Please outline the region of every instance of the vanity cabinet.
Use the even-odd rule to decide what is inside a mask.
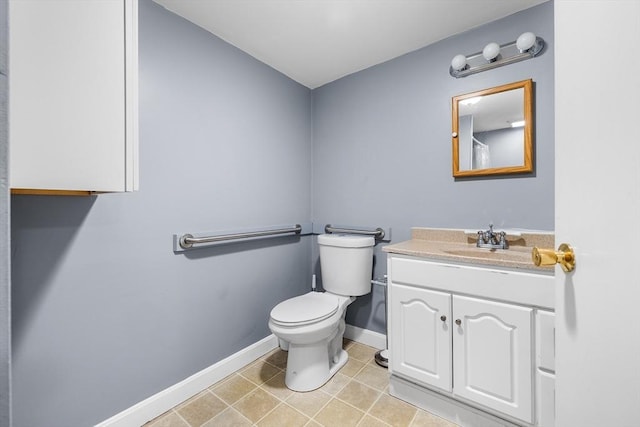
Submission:
[[[553,360],[552,337],[549,345],[549,325],[553,326],[552,310],[539,310],[550,305],[553,298],[553,276],[489,268],[442,263],[419,258],[390,254],[388,262],[389,285],[388,318],[389,346],[389,368],[392,378],[398,377],[442,395],[451,401],[481,409],[497,417],[509,419],[515,425],[552,426],[553,418],[553,382],[548,380]],[[421,406],[420,399],[396,394],[392,385],[391,393]],[[448,413],[441,414],[432,407],[425,407],[447,418]],[[453,421],[465,425],[461,420],[454,417]]]
[[[81,192],[112,192],[137,190],[137,142],[138,136],[137,85],[137,0],[39,1],[10,0],[9,5],[9,95],[10,185],[14,193]]]

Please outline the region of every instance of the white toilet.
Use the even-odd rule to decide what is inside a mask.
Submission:
[[[288,350],[288,355],[285,382],[288,388],[295,391],[309,391],[319,388],[329,380],[348,360],[348,353],[342,349],[342,345],[345,323],[346,308],[358,296],[370,293],[373,257],[374,238],[366,236],[325,234],[318,237],[322,282],[325,292],[312,292],[280,302],[270,313],[269,328],[278,337],[282,350]]]

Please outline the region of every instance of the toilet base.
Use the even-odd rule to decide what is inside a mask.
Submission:
[[[285,377],[285,383],[288,388],[294,391],[303,392],[315,390],[323,385],[337,373],[348,361],[348,354],[342,347],[342,343],[345,326],[344,319],[341,319],[338,328],[331,339],[309,344],[299,344],[289,343],[288,348],[287,367]]]
[[[328,363],[326,352],[323,357],[316,357],[319,353],[316,351],[298,348],[293,350],[290,344],[290,348],[285,379],[285,383],[288,388],[294,391],[301,392],[311,391],[319,388],[332,378],[348,361],[348,353],[342,349]],[[326,351],[325,345],[324,350]]]

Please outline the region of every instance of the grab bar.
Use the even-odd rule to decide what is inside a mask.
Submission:
[[[302,231],[302,227],[299,223],[290,228],[284,228],[268,230],[247,232],[221,235],[202,237],[194,237],[190,234],[184,234],[179,239],[179,244],[181,248],[186,249],[191,248],[195,244],[211,243],[225,241],[259,237],[292,233],[300,235]]]
[[[329,224],[324,227],[325,233],[331,234],[332,233],[338,233],[357,234],[373,236],[376,239],[381,240],[385,237],[385,233],[383,229],[379,227],[374,230],[367,230],[348,228],[334,227]]]

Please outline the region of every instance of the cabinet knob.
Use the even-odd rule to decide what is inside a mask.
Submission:
[[[444,322],[445,322],[447,318],[445,317],[447,316],[444,315],[440,316],[440,320]]]
[[[462,322],[461,323],[461,319],[456,319],[455,321],[456,325],[460,326]]]

